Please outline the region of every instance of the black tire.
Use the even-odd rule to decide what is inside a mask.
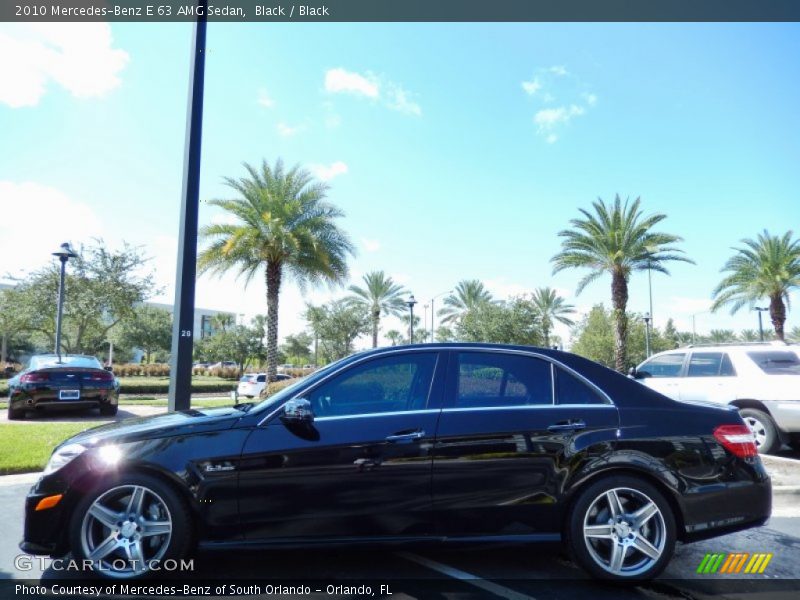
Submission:
[[[739,409],[739,414],[756,437],[756,443],[759,453],[766,454],[770,454],[778,451],[782,445],[777,427],[770,415],[763,411],[751,408]]]
[[[191,550],[193,542],[193,526],[190,511],[183,498],[168,484],[157,478],[142,474],[126,474],[122,473],[95,487],[79,500],[73,510],[69,525],[69,543],[72,554],[77,561],[91,560],[85,540],[95,532],[103,541],[122,539],[121,534],[113,535],[124,528],[108,529],[93,517],[91,510],[97,500],[105,507],[117,506],[121,516],[131,495],[125,496],[126,490],[145,489],[141,512],[147,517],[160,522],[170,521],[171,531],[161,536],[141,537],[140,548],[148,544],[164,549],[162,554],[150,556],[143,554],[145,560],[138,563],[146,565],[148,560],[157,559],[163,566],[165,561],[172,559],[179,561],[187,556]],[[122,547],[100,559],[103,563],[99,569],[95,569],[100,575],[114,579],[131,579],[161,572],[148,569],[124,570],[115,566],[125,554]],[[167,507],[154,517],[152,512],[152,503]],[[116,505],[111,505],[116,493],[120,495]],[[128,525],[124,518],[115,525]],[[96,544],[95,551],[102,544]]]
[[[118,411],[118,405],[102,404],[99,408],[100,414],[104,416],[115,416]]]
[[[568,519],[567,542],[570,553],[574,561],[595,578],[620,582],[649,580],[660,574],[667,565],[673,554],[676,538],[675,516],[668,502],[655,486],[642,479],[626,475],[605,477],[593,483],[583,490],[573,504]],[[633,517],[638,509],[647,507],[652,511],[651,504],[658,508],[637,529]],[[609,505],[603,511],[602,507],[612,490],[617,500],[619,522],[612,516]],[[622,558],[618,569],[612,569],[616,547]],[[637,548],[646,547],[653,556],[648,556]],[[591,528],[594,535],[585,535],[584,526]],[[608,528],[608,538],[601,538],[603,528]]]
[[[8,413],[8,420],[22,420],[25,416],[25,409],[12,409],[9,402]]]

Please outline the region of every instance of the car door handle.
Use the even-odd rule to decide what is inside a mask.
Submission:
[[[409,442],[421,439],[425,436],[425,432],[421,430],[411,432],[401,433],[390,435],[385,438],[387,442],[396,443]]]
[[[576,431],[581,430],[586,428],[586,423],[582,420],[578,419],[576,420],[572,420],[560,422],[551,425],[547,427],[547,430],[551,432],[572,431]]]

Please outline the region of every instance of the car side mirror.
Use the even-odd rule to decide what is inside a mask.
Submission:
[[[286,424],[311,424],[314,420],[314,414],[310,403],[307,399],[301,398],[289,400],[284,406],[283,413],[280,418]]]
[[[629,377],[634,378],[634,379],[637,378],[637,371],[635,366],[631,366],[628,372]]]

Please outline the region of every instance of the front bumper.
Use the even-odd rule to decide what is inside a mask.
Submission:
[[[766,406],[779,429],[787,433],[795,433],[800,432],[800,401],[764,401],[764,405]]]

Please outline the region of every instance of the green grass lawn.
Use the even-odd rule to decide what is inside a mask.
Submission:
[[[47,423],[25,424],[0,424],[0,475],[40,471],[44,468],[54,447],[59,443],[81,431],[99,424],[99,422],[83,422],[79,423]]]

